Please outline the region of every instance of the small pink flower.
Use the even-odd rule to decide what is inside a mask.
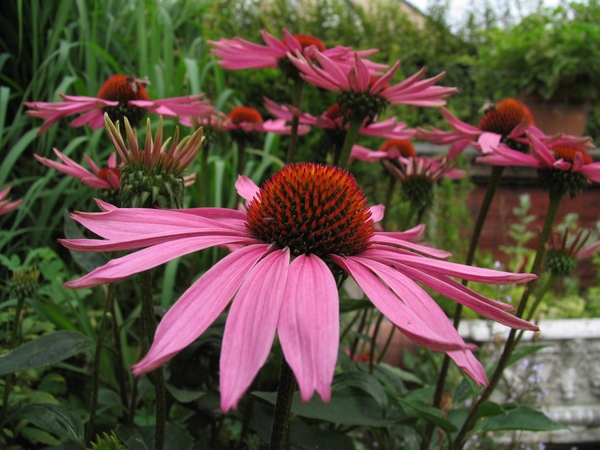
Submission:
[[[403,232],[388,233],[375,230],[374,223],[383,217],[383,207],[370,207],[353,177],[343,169],[308,163],[285,166],[260,188],[242,176],[236,185],[238,192],[247,202],[248,211],[214,208],[169,210],[133,208],[121,209],[99,201],[102,213],[77,213],[72,218],[103,239],[69,239],[60,241],[71,250],[96,252],[143,249],[114,260],[77,280],[65,284],[72,288],[83,288],[120,280],[183,255],[213,246],[242,245],[210,269],[189,288],[160,321],[149,353],[132,368],[135,375],[146,373],[162,365],[201,335],[233,300],[225,325],[220,364],[221,407],[224,412],[236,406],[267,358],[277,332],[286,360],[295,374],[303,401],[308,401],[316,390],[325,402],[329,401],[339,345],[339,309],[336,279],[328,265],[334,265],[354,278],[367,296],[385,316],[415,342],[433,350],[447,352],[462,369],[478,383],[486,383],[485,372],[470,350],[473,346],[465,343],[442,310],[419,283],[508,326],[533,330],[538,327],[506,312],[511,306],[484,297],[464,287],[454,277],[495,284],[520,283],[533,279],[536,275],[507,273],[446,262],[449,253],[414,243],[422,231],[422,226]]]
[[[333,91],[363,94],[365,98],[360,97],[340,100],[340,109],[351,109],[354,114],[355,109],[364,108],[365,99],[376,100],[384,103],[413,105],[426,107],[446,105],[445,98],[456,92],[456,88],[450,87],[434,86],[446,73],[441,73],[435,77],[421,80],[425,73],[425,68],[401,82],[392,86],[388,84],[400,65],[399,61],[379,79],[373,79],[364,61],[359,55],[355,55],[354,64],[349,71],[342,70],[337,63],[317,50],[313,50],[313,56],[316,61],[306,58],[299,52],[289,53],[288,57],[301,72],[301,76],[308,82],[322,88]],[[376,114],[369,112],[365,116],[373,118]],[[349,94],[345,97],[357,97]]]
[[[322,52],[334,61],[341,67],[348,70],[352,64],[355,53],[363,57],[376,53],[377,49],[366,50],[355,52],[349,47],[337,46],[331,49],[327,49],[321,40],[312,36],[300,34],[291,34],[285,27],[283,30],[284,38],[280,41],[265,30],[260,31],[266,46],[256,44],[238,37],[231,39],[222,38],[218,41],[208,41],[214,48],[210,52],[222,60],[217,63],[227,69],[237,70],[246,69],[281,68],[285,71],[290,68],[286,66],[288,52],[301,52],[308,58],[312,58],[312,52],[316,49]],[[386,65],[365,61],[373,76],[388,67]]]
[[[243,106],[239,106],[232,109],[228,115],[226,120],[221,124],[221,128],[226,131],[242,131],[247,133],[256,132],[272,133],[284,135],[291,135],[291,126],[286,124],[286,120],[282,119],[264,121],[259,111],[253,108]],[[300,125],[298,128],[298,135],[306,134],[310,131],[310,127],[306,125]]]
[[[299,124],[312,125],[327,130],[348,130],[347,118],[339,112],[339,106],[337,103],[333,105],[319,116],[315,117],[296,108],[291,105],[280,105],[265,97],[265,107],[273,116],[290,122],[294,116],[299,116]],[[396,122],[395,116],[378,123],[376,117],[373,122],[366,118],[359,131],[360,134],[385,138],[390,139],[412,139],[417,134],[415,129],[407,128],[407,124],[402,122]]]
[[[426,179],[435,182],[442,178],[455,179],[459,179],[466,178],[466,171],[454,167],[456,166],[445,158],[430,158],[425,156],[415,157],[404,157],[400,156],[396,161],[399,165],[395,165],[387,159],[382,160],[383,163],[394,176],[405,182],[408,178],[415,177],[419,179]]]
[[[146,112],[168,117],[203,116],[209,115],[215,110],[207,100],[202,100],[203,94],[155,100],[150,100],[146,91],[147,80],[127,75],[113,75],[103,84],[96,97],[71,96],[62,94],[63,102],[25,102],[26,107],[32,108],[25,113],[46,120],[37,134],[43,134],[55,123],[61,119],[76,114],[85,113],[69,124],[74,127],[88,125],[93,129],[98,129],[104,126],[103,113],[107,112],[112,121],[121,121],[125,115],[133,125],[137,125]]]
[[[84,154],[84,158],[93,172],[92,173],[56,149],[54,147],[53,151],[62,162],[62,164],[37,155],[33,155],[39,162],[45,165],[61,172],[79,179],[87,186],[98,189],[120,190],[120,180],[121,174],[116,162],[116,154],[112,152],[109,157],[106,168],[100,169],[88,155]]]
[[[11,189],[10,185],[2,191],[0,191],[0,215],[3,215],[16,209],[23,201],[23,199],[20,199],[13,202],[12,199],[8,198],[7,197]]]

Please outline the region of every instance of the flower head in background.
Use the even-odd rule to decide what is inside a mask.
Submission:
[[[284,27],[283,32],[284,38],[280,41],[265,30],[260,31],[266,46],[261,45],[236,37],[229,39],[222,38],[218,41],[208,41],[214,48],[210,51],[221,60],[217,63],[225,68],[234,70],[247,69],[280,68],[288,77],[297,78],[298,72],[289,61],[288,54],[298,51],[310,59],[315,49],[325,54],[338,64],[342,69],[348,71],[353,62],[353,58],[355,53],[365,57],[377,52],[377,48],[355,52],[349,47],[337,46],[331,49],[327,49],[324,43],[316,37],[300,34],[292,34]],[[381,70],[387,69],[386,65],[366,61],[367,66],[373,75],[379,74]]]
[[[7,197],[11,189],[11,186],[8,187],[1,191],[0,192],[0,215],[3,215],[16,209],[23,201],[23,198],[15,201],[11,201],[13,200]]]
[[[535,275],[500,272],[446,262],[449,253],[417,244],[423,226],[404,232],[389,233],[375,231],[374,223],[383,217],[383,207],[368,207],[366,198],[351,175],[340,168],[307,163],[286,165],[260,188],[247,178],[241,176],[236,185],[238,192],[247,202],[247,211],[213,208],[181,210],[122,209],[100,202],[103,213],[76,213],[72,218],[104,239],[61,240],[62,244],[76,251],[102,251],[143,249],[117,259],[66,285],[73,288],[82,288],[120,280],[183,255],[213,246],[236,244],[240,246],[202,275],[182,296],[161,320],[149,353],[132,368],[136,376],[161,366],[201,335],[233,300],[225,325],[220,364],[221,407],[223,411],[235,407],[268,357],[276,332],[286,359],[297,379],[302,399],[307,402],[316,390],[325,402],[329,401],[339,345],[339,309],[336,279],[344,272],[352,276],[377,308],[412,340],[430,349],[447,352],[461,368],[478,383],[487,383],[484,370],[441,309],[418,282],[507,326],[537,330],[536,326],[507,313],[512,307],[477,294],[461,285],[454,277],[495,284],[520,283],[533,279]]]
[[[128,147],[120,133],[119,124],[115,125],[105,113],[105,121],[107,132],[123,163],[121,170],[122,175],[120,200],[122,206],[141,207],[183,208],[183,193],[186,182],[184,173],[199,152],[203,139],[203,129],[199,128],[192,136],[187,136],[179,142],[179,129],[176,127],[175,136],[163,142],[163,119],[160,115],[157,131],[153,138],[149,118],[146,124],[146,138],[143,150],[139,150],[136,133],[132,129],[126,116],[124,120]]]
[[[552,142],[588,146],[591,139],[565,135],[552,136],[546,135],[535,126],[533,117],[528,107],[518,100],[511,98],[507,98],[495,104],[485,105],[483,109],[484,114],[477,127],[468,124],[460,120],[444,107],[439,109],[448,122],[453,131],[445,131],[434,128],[430,130],[418,128],[418,138],[432,142],[438,145],[444,145],[451,144],[448,154],[448,159],[454,159],[465,149],[470,145],[478,151],[484,154],[490,153],[499,146],[504,146],[517,151],[527,152],[530,143],[526,135],[526,131],[546,142]]]
[[[97,189],[119,190],[121,174],[116,162],[116,153],[113,153],[109,156],[106,168],[100,169],[92,159],[86,154],[83,155],[88,165],[92,169],[92,173],[56,149],[52,149],[61,162],[56,162],[44,157],[37,155],[33,155],[40,163],[66,174],[79,179],[87,186]]]
[[[96,97],[72,96],[60,94],[64,102],[25,102],[26,107],[32,108],[25,113],[46,120],[37,134],[43,134],[55,123],[61,119],[75,114],[84,113],[69,124],[74,127],[78,127],[86,125],[93,129],[98,129],[104,126],[103,113],[107,113],[113,122],[122,121],[125,116],[135,127],[147,112],[168,117],[205,116],[213,113],[214,109],[207,100],[201,100],[204,94],[155,100],[150,100],[146,88],[149,83],[147,79],[141,79],[128,75],[112,75],[101,87]]]
[[[530,143],[530,152],[524,153],[514,150],[505,145],[499,145],[483,156],[477,158],[476,162],[493,165],[506,165],[534,167],[539,169],[540,181],[543,187],[552,193],[569,194],[572,198],[591,182],[600,182],[600,163],[595,162],[585,149],[585,143],[575,140],[569,141],[563,138],[545,143],[532,133],[527,131],[526,137]]]
[[[351,158],[369,162],[377,162],[383,159],[395,159],[400,157],[407,158],[416,158],[416,151],[412,142],[407,139],[387,139],[377,152],[362,146],[354,145],[351,152]]]
[[[387,72],[379,78],[372,77],[365,62],[359,55],[355,55],[354,65],[348,71],[344,71],[334,61],[318,50],[314,50],[313,54],[315,61],[308,59],[298,52],[288,54],[289,58],[300,71],[304,80],[319,87],[329,90],[338,92],[338,100],[340,111],[350,110],[352,119],[361,121],[365,118],[373,119],[384,111],[388,104],[403,104],[426,107],[446,105],[445,98],[456,92],[457,88],[438,86],[434,86],[446,73],[441,73],[435,77],[421,80],[425,73],[425,68],[396,85],[390,86],[389,83],[400,65],[399,61]]]
[[[259,111],[253,108],[245,106],[237,106],[231,110],[227,116],[227,120],[222,123],[222,129],[226,131],[247,133],[260,132],[266,133],[270,132],[275,134],[288,135],[291,133],[291,126],[286,124],[286,120],[282,119],[272,120],[264,120]],[[298,135],[309,133],[311,127],[304,125],[298,126]]]
[[[577,262],[592,255],[600,248],[600,240],[585,247],[592,234],[591,230],[580,229],[572,236],[567,228],[562,234],[557,233],[553,233],[549,243],[549,248],[545,260],[545,267],[557,276],[569,276],[576,267]]]
[[[275,117],[289,121],[295,116],[299,116],[299,123],[311,126],[316,126],[334,134],[345,133],[348,127],[347,120],[348,113],[342,114],[337,103],[333,105],[320,115],[316,117],[302,111],[290,105],[280,105],[265,97],[265,107]],[[384,138],[389,139],[411,139],[417,134],[415,129],[407,128],[407,124],[403,122],[397,122],[395,117],[378,122],[376,117],[374,121],[365,120],[359,131],[359,134]]]

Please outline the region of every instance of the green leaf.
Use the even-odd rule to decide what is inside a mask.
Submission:
[[[343,387],[350,386],[360,389],[371,396],[381,408],[386,408],[388,404],[388,398],[380,382],[373,376],[367,373],[354,371],[352,372],[344,373],[336,377],[334,381],[334,388],[339,389]]]
[[[553,421],[541,412],[534,409],[529,406],[520,404],[508,403],[500,406],[502,413],[491,417],[485,417],[478,422],[474,428],[473,432],[481,432],[507,430],[547,431],[553,431],[568,428]]]
[[[76,442],[80,442],[83,437],[83,426],[79,418],[62,406],[50,404],[33,404],[24,407],[10,417],[6,422],[10,422],[16,419],[24,419],[44,430],[67,438]]]
[[[535,353],[544,348],[548,347],[548,345],[528,345],[526,346],[519,346],[512,354],[507,364],[507,367],[512,365],[529,355]]]
[[[452,433],[458,431],[458,428],[451,422],[445,418],[441,410],[437,408],[430,406],[421,400],[408,399],[400,397],[399,401],[415,411],[416,411],[418,415],[433,423],[447,432]]]
[[[178,402],[183,403],[188,403],[197,399],[207,394],[205,391],[186,390],[177,388],[169,384],[166,384],[166,387],[169,392]]]
[[[81,333],[73,331],[58,331],[49,334],[41,336],[16,348],[7,354],[0,357],[0,376],[16,372],[42,367],[62,361],[72,356],[87,350],[93,346],[93,341]]]
[[[299,392],[295,393],[291,411],[299,416],[346,425],[385,426],[402,420],[406,416],[393,405],[387,411],[383,411],[371,395],[352,387],[344,387],[344,388],[332,390],[332,397],[329,404],[325,404],[318,395],[314,395],[308,402],[304,403],[300,400]],[[253,394],[275,405],[276,393],[259,392],[253,392]]]
[[[155,431],[155,426],[151,426],[141,427],[135,430],[128,429],[120,426],[115,430],[117,435],[126,445],[131,450],[150,450],[154,449]],[[180,425],[172,423],[167,423],[165,429],[165,437],[164,450],[191,450],[193,446],[193,439],[185,428]]]

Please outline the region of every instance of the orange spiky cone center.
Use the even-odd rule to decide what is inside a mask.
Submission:
[[[116,168],[103,168],[98,172],[97,176],[103,180],[108,181],[108,177],[109,173],[111,173],[115,175],[120,182],[121,174],[121,173],[120,169]]]
[[[401,156],[406,157],[416,157],[416,152],[414,147],[411,141],[407,140],[397,139],[389,139],[381,145],[380,150],[386,152],[391,150],[395,148],[399,151]]]
[[[338,103],[335,103],[323,113],[324,116],[330,119],[334,120],[338,118],[342,117]],[[346,117],[348,117],[350,113],[350,110],[347,110],[345,114]]]
[[[482,130],[499,134],[503,136],[508,136],[513,130],[517,126],[524,120],[530,125],[534,125],[533,117],[529,109],[523,103],[515,99],[509,98],[499,102],[495,105],[488,108],[483,117],[479,123],[478,128]]]
[[[582,155],[585,164],[593,163],[592,157],[581,149],[565,146],[558,146],[550,148],[554,154],[557,159],[562,159],[569,162],[574,162],[575,156],[578,153]]]
[[[263,123],[263,119],[259,111],[253,108],[248,107],[244,106],[239,106],[234,108],[229,112],[228,117],[233,123],[237,125],[241,123],[247,122],[260,124]]]
[[[368,248],[370,239],[374,233],[374,226],[367,200],[352,175],[340,168],[310,163],[298,163],[285,166],[264,184],[257,197],[249,203],[246,226],[252,236],[265,243],[272,244],[282,249],[288,247],[293,255],[312,254],[322,257],[332,254],[349,256],[360,253]]]
[[[145,87],[147,82],[129,75],[124,75],[113,75],[103,84],[98,92],[97,97],[104,100],[114,101],[118,101],[121,103],[125,103],[131,100],[149,100],[149,98]]]
[[[315,37],[309,35],[299,34],[292,35],[298,40],[303,49],[311,45],[315,45],[320,52],[326,51],[326,47],[322,41]]]

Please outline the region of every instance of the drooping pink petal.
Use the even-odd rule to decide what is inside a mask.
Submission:
[[[371,242],[392,245],[397,245],[423,254],[435,258],[442,259],[446,259],[452,256],[451,253],[411,242],[406,241],[396,237],[396,234],[392,234],[388,232],[382,233],[376,232],[374,236],[371,238]]]
[[[330,255],[330,258],[352,276],[367,296],[388,319],[412,340],[420,345],[437,351],[462,350],[473,347],[463,343],[457,343],[440,335],[426,324],[413,312],[386,286],[368,269],[364,267],[352,257],[342,258],[336,255]]]
[[[220,261],[195,282],[169,310],[159,324],[151,347],[143,359],[132,367],[133,373],[137,376],[155,369],[163,364],[192,342],[206,330],[222,312],[233,297],[246,276],[261,258],[269,252],[267,245],[259,244],[241,249],[227,256]]]
[[[298,382],[302,400],[308,401],[316,389],[325,403],[329,402],[331,394],[331,385],[337,360],[339,337],[339,315],[338,290],[331,271],[321,259],[314,255],[300,255],[291,263],[283,296],[284,300],[280,309],[278,332],[284,355],[295,375]]]
[[[221,411],[227,411],[232,408],[237,408],[237,404],[268,357],[275,336],[284,289],[287,278],[290,254],[288,249],[281,251],[275,251],[264,257],[247,276],[240,288],[231,306],[225,327],[220,362]]]
[[[374,222],[378,222],[382,220],[384,216],[385,206],[381,204],[370,207],[371,214],[371,218],[372,218]]]

